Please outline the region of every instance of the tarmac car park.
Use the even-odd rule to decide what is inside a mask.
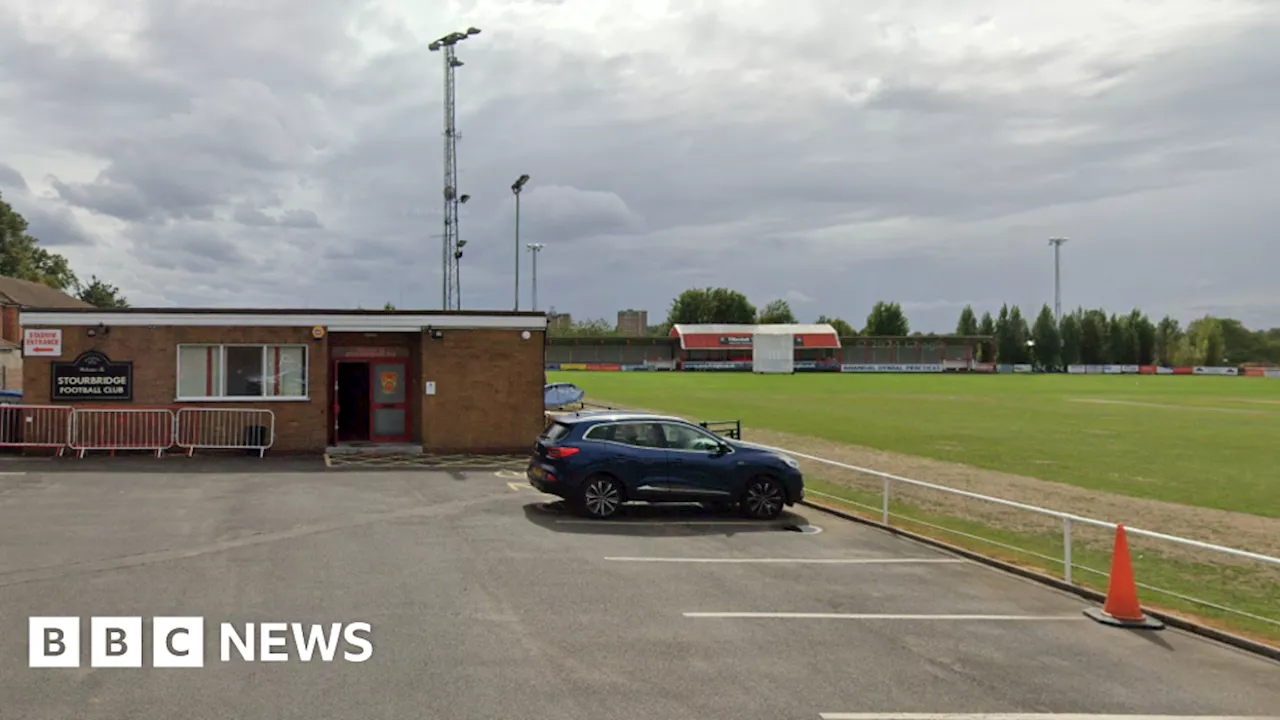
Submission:
[[[0,717],[222,720],[229,717],[494,720],[503,718],[750,720],[951,720],[956,717],[1007,720],[1006,712],[1053,720],[1055,713],[1092,714],[1099,720],[1135,715],[1267,716],[1280,709],[1280,664],[1175,630],[1146,634],[1101,626],[1084,617],[1081,599],[797,503],[772,521],[717,515],[693,506],[635,506],[607,521],[561,511],[562,502],[508,479],[522,470],[325,469],[275,459],[91,458],[8,466],[0,477],[0,628]],[[291,646],[286,662],[221,661],[217,634],[206,631],[203,668],[153,667],[153,618],[183,616],[221,622],[369,623],[373,650],[365,662],[302,660]],[[79,668],[28,668],[26,624],[31,617],[80,617]],[[90,616],[143,617],[142,667],[91,668]],[[824,528],[820,534],[800,534],[781,528],[802,523]]]

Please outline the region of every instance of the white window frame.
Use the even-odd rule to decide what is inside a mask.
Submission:
[[[267,402],[309,402],[310,376],[313,367],[310,358],[310,345],[299,343],[178,343],[176,353],[175,402],[224,402],[228,403]],[[226,351],[227,347],[258,347],[262,350],[261,365],[264,378],[267,370],[267,352],[269,348],[282,347],[301,347],[304,352],[304,394],[299,396],[225,396],[226,372]],[[181,352],[184,347],[216,348],[218,352],[218,362],[219,372],[215,379],[215,396],[183,396],[178,391],[181,378]]]

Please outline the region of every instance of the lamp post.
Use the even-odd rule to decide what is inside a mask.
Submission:
[[[1060,251],[1061,245],[1067,242],[1067,238],[1051,238],[1048,243],[1054,247],[1054,269],[1055,291],[1055,320],[1060,323],[1061,319],[1060,267]]]
[[[514,265],[514,310],[519,311],[519,248],[520,194],[523,187],[530,179],[529,175],[523,174],[512,184],[511,189],[515,197],[515,224]]]
[[[529,243],[526,246],[532,255],[532,307],[533,311],[537,312],[537,259],[538,255],[545,245],[541,243]]]

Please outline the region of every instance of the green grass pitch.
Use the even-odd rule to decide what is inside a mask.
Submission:
[[[773,376],[742,373],[653,373],[551,372],[548,382],[573,382],[586,391],[588,399],[669,412],[705,420],[741,420],[747,430],[754,427],[1020,474],[1095,490],[1280,518],[1280,381],[1253,378],[1160,376],[816,374]]]

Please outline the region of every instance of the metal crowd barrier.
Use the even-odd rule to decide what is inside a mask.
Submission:
[[[60,457],[68,447],[82,458],[89,451],[147,450],[159,457],[174,446],[181,447],[190,457],[198,449],[231,449],[256,450],[261,458],[274,443],[275,417],[272,410],[241,408],[78,408],[62,406],[21,405],[0,405],[0,447],[56,449]]]
[[[275,418],[273,411],[256,409],[214,408],[180,408],[176,416],[174,444],[186,450],[189,457],[198,449],[234,449],[257,450],[260,457],[265,456],[265,450],[271,447],[274,441]]]
[[[62,455],[68,444],[72,411],[71,407],[10,404],[0,405],[0,447],[21,447],[58,449],[58,457]]]
[[[168,409],[123,409],[75,408],[71,416],[70,447],[82,458],[88,450],[152,450],[158,458],[174,443],[174,413]]]

